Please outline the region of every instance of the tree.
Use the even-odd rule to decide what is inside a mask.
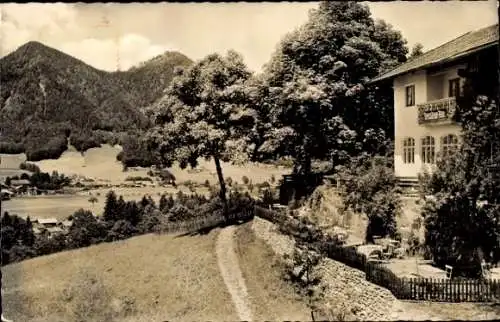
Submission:
[[[165,97],[151,111],[155,125],[149,132],[147,136],[148,147],[155,152],[162,168],[166,166],[170,167],[174,161],[178,162],[181,168],[185,169],[189,165],[194,168],[199,158],[213,159],[216,167],[220,188],[220,197],[223,201],[227,212],[226,187],[222,170],[221,161],[244,162],[248,156],[248,134],[253,126],[254,110],[246,103],[244,83],[251,75],[239,54],[230,50],[225,57],[214,53],[197,62],[191,67],[184,71],[178,71],[169,88]]]
[[[373,236],[380,236],[384,237],[389,236],[393,238],[398,237],[396,222],[396,218],[402,214],[402,204],[396,178],[388,160],[384,157],[372,157],[365,154],[353,159],[349,165],[339,169],[338,176],[344,183],[341,193],[343,198],[345,210],[350,209],[367,216],[368,220],[368,224],[366,232],[366,242],[374,243]]]
[[[312,321],[315,321],[314,312],[320,310],[320,302],[323,298],[327,286],[322,281],[322,277],[318,269],[322,261],[321,255],[304,247],[306,246],[300,245],[294,252],[292,256],[286,254],[285,257],[286,262],[284,275],[285,279],[290,282],[295,286],[297,293],[307,298],[307,305],[311,312]]]
[[[97,197],[93,196],[91,196],[88,201],[93,205],[97,202],[98,202],[98,201]]]
[[[100,242],[104,240],[106,236],[106,232],[105,228],[90,211],[80,209],[73,214],[73,221],[68,234],[68,242],[69,246],[73,248],[77,248],[86,247]]]
[[[409,59],[411,59],[419,56],[423,54],[423,45],[420,43],[416,43],[412,48],[411,52],[409,56]]]
[[[500,109],[498,105],[498,54],[495,50],[481,52],[476,58],[478,64],[476,70],[467,69],[461,73],[466,79],[461,97],[457,98],[458,104],[456,119],[462,125],[462,144],[456,153],[440,158],[437,163],[437,169],[432,174],[424,177],[424,192],[428,195],[422,212],[426,230],[426,243],[435,262],[439,265],[452,265],[456,273],[462,275],[477,276],[481,273],[480,261],[495,262],[500,261],[500,178],[498,165],[500,165],[500,147],[498,143],[500,136]]]
[[[104,210],[103,217],[105,221],[115,221],[117,217],[117,197],[114,191],[113,192],[112,190],[107,193],[106,198]]]
[[[367,6],[353,2],[321,2],[318,9],[311,11],[308,22],[285,37],[265,68],[264,75],[253,86],[254,100],[258,101],[260,94],[259,117],[263,128],[267,128],[263,136],[256,135],[260,141],[259,153],[273,157],[288,155],[295,159],[294,174],[308,174],[311,170],[311,159],[316,158],[327,158],[338,164],[345,163],[350,155],[355,155],[363,149],[372,147],[361,145],[368,135],[381,134],[386,139],[392,137],[393,126],[392,122],[392,92],[390,84],[368,86],[368,81],[384,71],[406,60],[407,48],[401,34],[383,21],[373,21]],[[375,148],[380,149],[385,144],[380,144]]]

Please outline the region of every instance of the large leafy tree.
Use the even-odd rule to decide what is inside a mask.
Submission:
[[[220,188],[220,196],[225,206],[227,215],[226,187],[222,171],[221,162],[242,162],[247,160],[251,147],[249,143],[249,138],[253,128],[255,112],[248,103],[247,92],[244,85],[251,75],[239,54],[230,50],[226,55],[212,54],[197,62],[187,70],[178,70],[163,100],[151,109],[155,125],[147,134],[147,142],[149,149],[155,152],[155,158],[160,166],[171,166],[176,160],[181,168],[196,167],[199,158],[211,159],[215,162]]]
[[[456,271],[462,274],[471,275],[480,273],[480,261],[498,262],[500,258],[500,167],[500,109],[498,103],[498,76],[497,71],[498,59],[495,52],[491,51],[479,59],[480,65],[477,71],[464,73],[467,78],[464,87],[464,94],[458,101],[459,105],[457,119],[461,123],[463,131],[461,148],[455,154],[439,161],[435,172],[427,178],[425,190],[429,197],[423,210],[426,230],[426,242],[435,261],[440,265],[449,264],[454,266]]]
[[[336,165],[345,162],[349,156],[355,154],[364,149],[379,151],[384,146],[380,144],[374,146],[362,142],[373,141],[374,137],[391,137],[393,125],[392,104],[392,92],[390,86],[368,86],[368,81],[382,72],[406,60],[407,48],[401,34],[383,21],[374,21],[367,6],[353,2],[322,2],[317,9],[311,11],[308,22],[285,37],[265,68],[261,81],[261,95],[260,114],[265,114],[273,128],[261,136],[259,151],[270,157],[289,155],[295,158],[295,173],[305,174],[311,171],[311,158],[330,158]]]

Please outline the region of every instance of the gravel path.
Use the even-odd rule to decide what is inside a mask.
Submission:
[[[234,249],[233,239],[235,230],[234,226],[225,227],[219,234],[216,244],[216,249],[217,259],[220,271],[234,304],[240,320],[245,321],[250,321],[252,318],[247,291],[244,279],[238,263],[238,259]]]

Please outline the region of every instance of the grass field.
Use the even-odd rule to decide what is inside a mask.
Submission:
[[[310,313],[305,303],[294,291],[291,285],[282,280],[277,261],[277,257],[269,246],[262,240],[257,238],[251,228],[251,221],[239,227],[235,235],[235,247],[238,257],[241,269],[247,285],[247,290],[252,300],[252,310],[255,320],[294,321],[303,321],[310,320]]]
[[[83,155],[70,148],[58,160],[47,160],[35,162],[43,172],[57,171],[69,175],[77,175],[100,180],[106,180],[114,184],[123,183],[128,176],[147,176],[147,169],[139,168],[123,172],[121,164],[116,160],[116,156],[122,149],[118,146],[112,147],[107,144],[102,147],[90,149]],[[34,198],[16,198],[2,203],[2,211],[8,211],[13,214],[43,218],[52,217],[61,219],[67,217],[80,208],[88,209],[99,215],[103,211],[105,196],[110,189],[96,189],[75,195],[53,196],[38,196]],[[242,177],[246,176],[256,183],[270,180],[273,175],[278,179],[290,170],[269,165],[253,164],[248,164],[244,166],[237,166],[227,163],[223,163],[223,169],[225,177],[230,177],[235,181],[242,183]],[[197,170],[181,169],[175,166],[171,169],[177,180],[178,184],[188,180],[203,184],[207,180],[212,184],[218,183],[213,162],[208,162],[200,159],[200,164]],[[186,193],[191,193],[187,187],[179,185],[178,189],[159,187],[127,188],[111,188],[119,195],[123,195],[125,200],[138,200],[147,194],[157,201],[160,193],[175,193],[180,190]],[[25,154],[11,155],[2,154],[2,163],[0,167],[0,178],[22,173],[18,168],[20,163],[26,160]],[[93,205],[88,202],[90,192],[94,195],[100,194],[97,202]],[[198,188],[197,193],[207,193],[208,189]]]
[[[120,146],[115,146],[103,145],[102,147],[89,149],[83,155],[71,148],[63,153],[59,159],[55,160],[45,160],[33,163],[38,165],[42,171],[47,172],[57,171],[69,175],[76,175],[103,180],[108,180],[113,183],[121,183],[129,176],[147,176],[148,169],[143,168],[131,169],[127,172],[123,172],[123,167],[116,159],[116,155],[122,150]],[[235,181],[242,182],[242,176],[246,176],[252,179],[254,183],[266,181],[273,175],[278,179],[284,174],[289,173],[289,169],[270,165],[256,164],[247,164],[242,166],[238,166],[222,162],[223,171],[225,177],[230,177]],[[202,183],[208,180],[212,183],[217,182],[214,162],[201,159],[197,170],[181,169],[177,166],[171,167],[171,172],[175,175],[178,182],[190,180]],[[6,174],[2,174],[3,169],[10,169],[9,175],[11,175],[13,170],[18,169],[20,163],[26,160],[25,154],[9,155],[1,154],[2,160],[0,167],[0,176],[6,177]]]
[[[219,273],[214,248],[217,231],[212,231],[209,235],[185,237],[146,235],[119,242],[94,246],[87,248],[42,257],[3,267],[4,285],[4,311],[7,316],[15,321],[59,321],[63,322],[82,321],[131,321],[202,320],[237,320],[229,294]]]

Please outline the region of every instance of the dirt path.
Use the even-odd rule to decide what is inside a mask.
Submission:
[[[234,250],[234,245],[233,241],[234,233],[236,228],[234,226],[230,226],[223,229],[219,235],[216,244],[216,249],[217,259],[220,271],[238,314],[239,319],[245,321],[250,321],[252,318],[246,286],[242,273],[240,269],[237,256]]]

